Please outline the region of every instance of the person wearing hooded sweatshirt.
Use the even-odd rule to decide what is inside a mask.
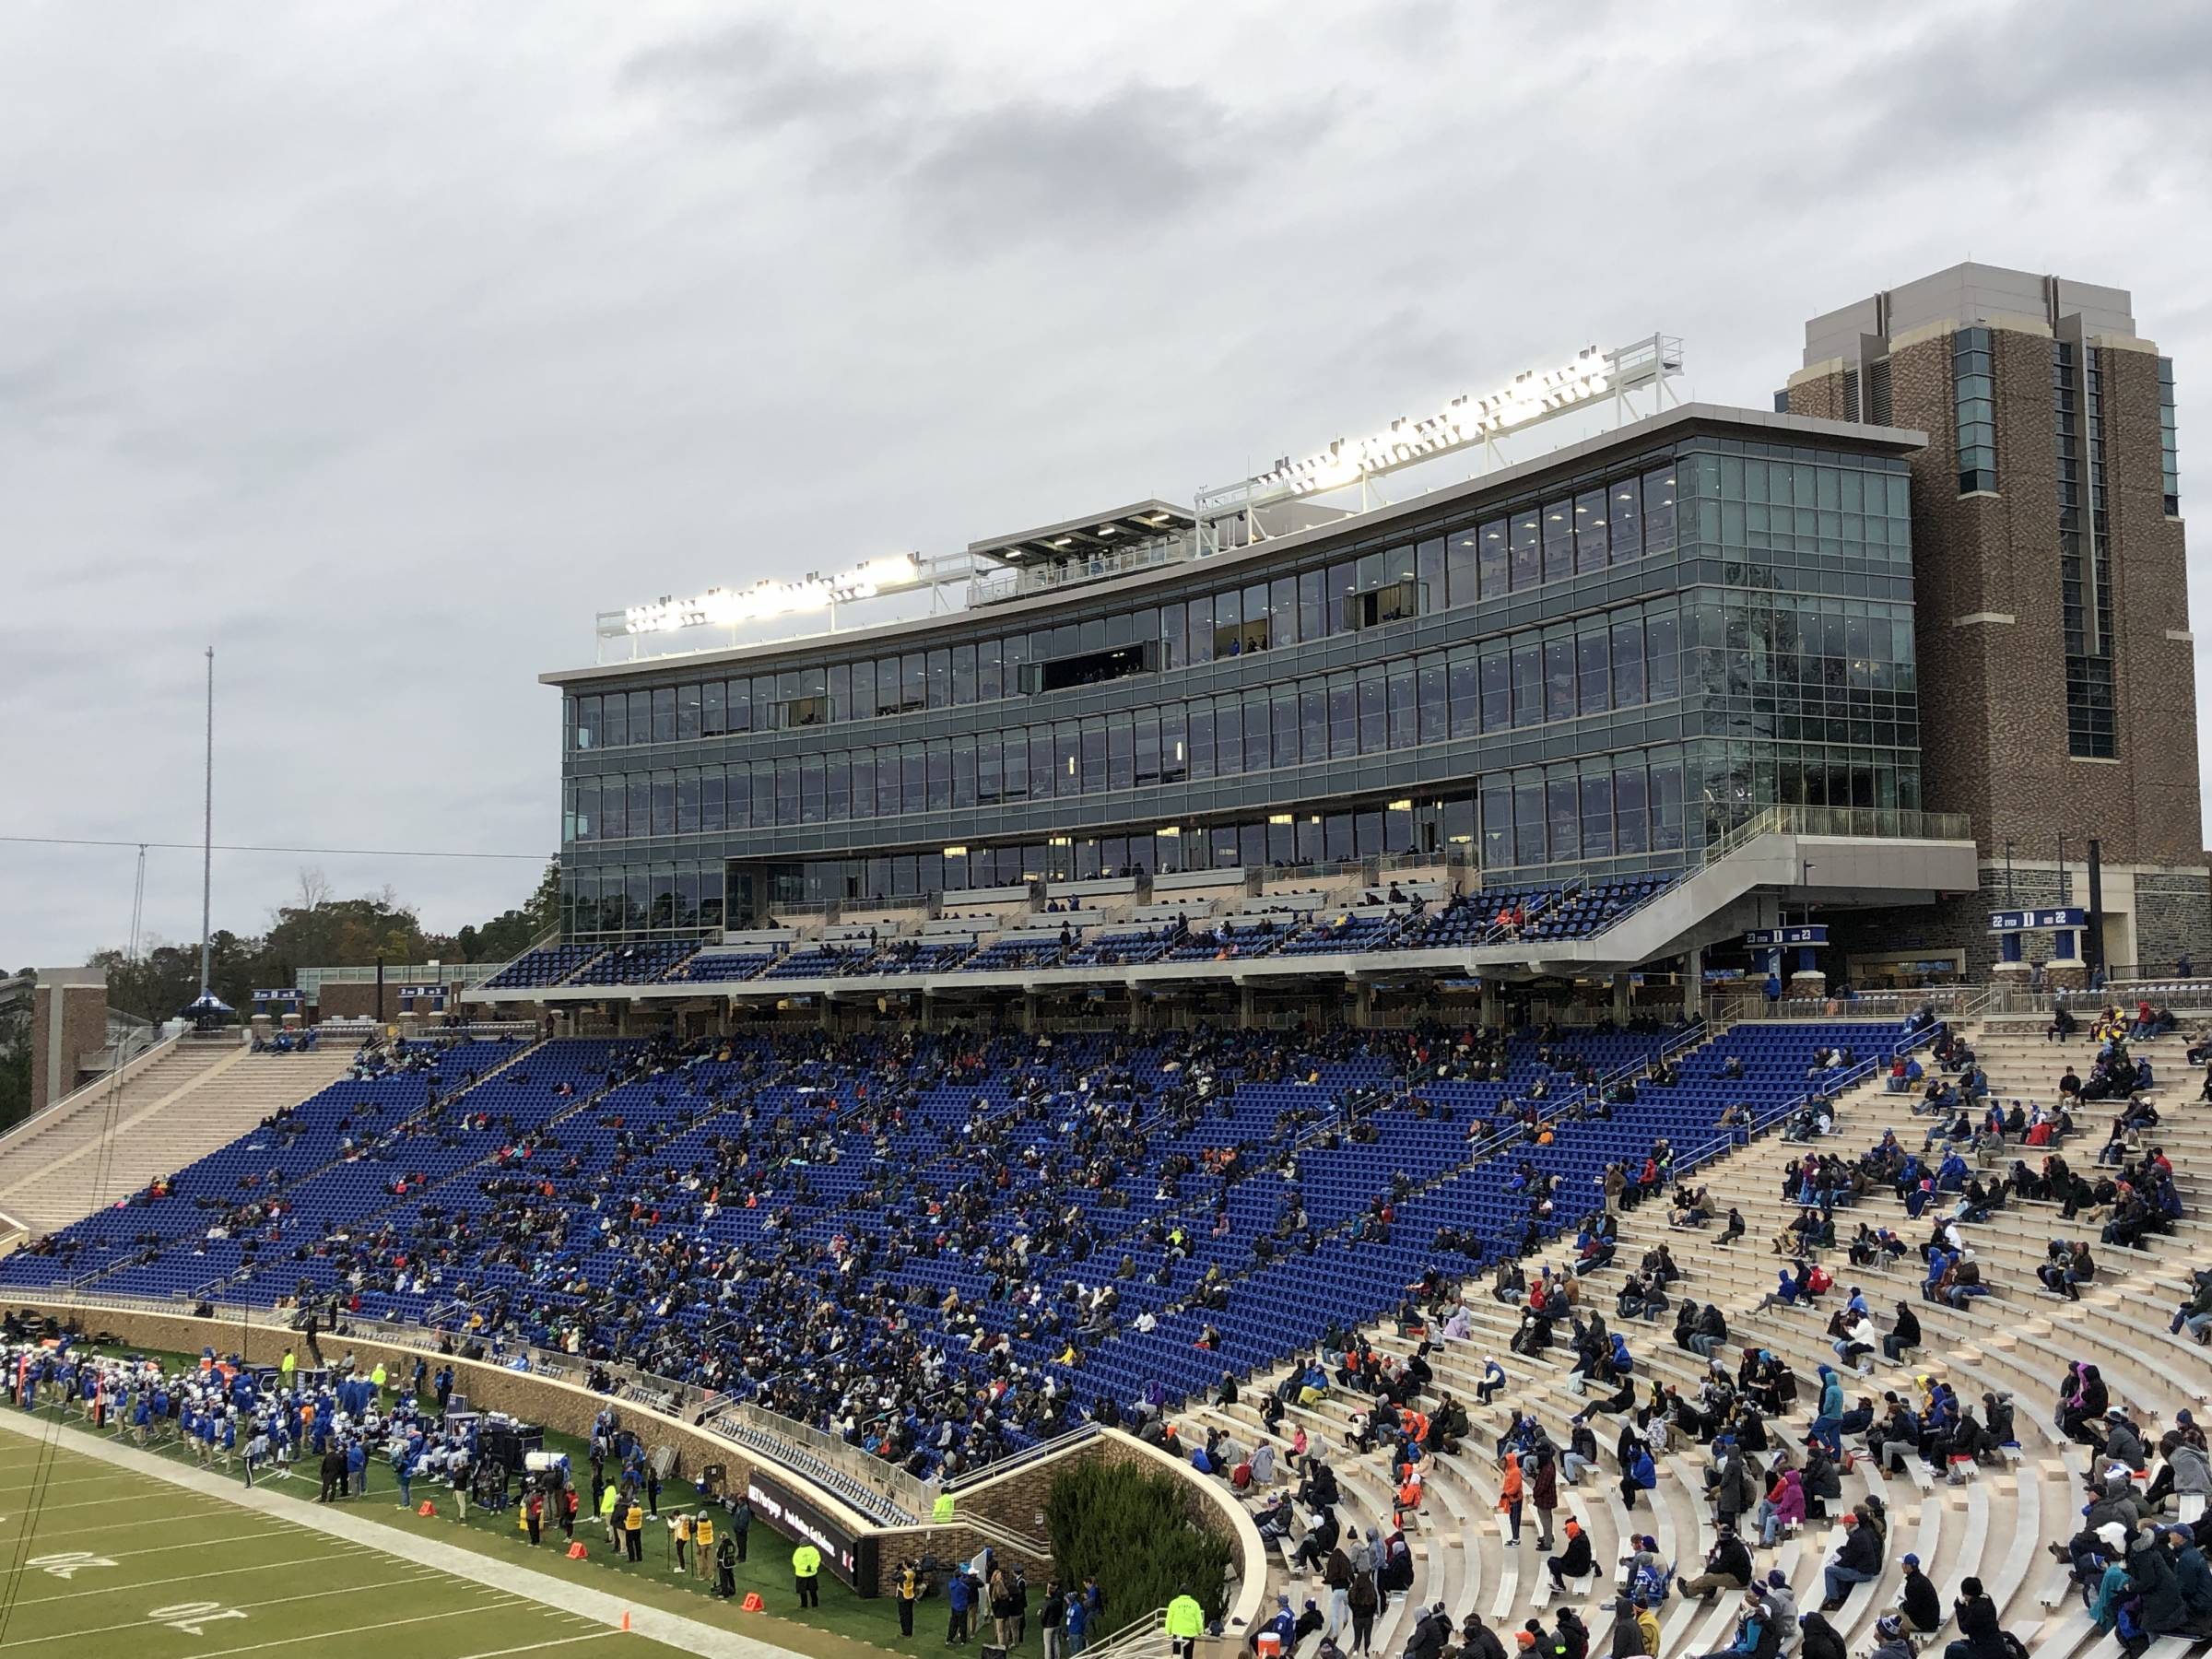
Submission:
[[[1510,1452],[1503,1456],[1499,1510],[1506,1515],[1510,1528],[1509,1545],[1518,1546],[1521,1540],[1524,1491],[1524,1482],[1518,1453]]]
[[[1780,1569],[1771,1570],[1756,1592],[1766,1606],[1782,1651],[1786,1653],[1797,1647],[1801,1638],[1797,1605],[1787,1577]]]
[[[2181,1589],[2171,1555],[2158,1529],[2144,1528],[2129,1541],[2127,1571],[2136,1592],[2142,1596],[2143,1625],[2155,1636],[2183,1636],[2195,1641],[2212,1635],[2212,1619],[2193,1614]]]
[[[1638,1441],[1619,1484],[1625,1508],[1634,1511],[1638,1493],[1653,1490],[1657,1485],[1656,1468],[1647,1446]]]
[[[1824,1363],[1818,1366],[1819,1393],[1814,1412],[1814,1418],[1807,1430],[1808,1439],[1818,1439],[1834,1456],[1840,1449],[1840,1422],[1846,1408],[1846,1398],[1840,1375],[1834,1368]]]
[[[1680,1585],[1683,1594],[1711,1601],[1724,1589],[1741,1591],[1749,1588],[1755,1571],[1749,1552],[1730,1524],[1723,1523],[1718,1525],[1718,1537],[1707,1559],[1706,1571],[1697,1577],[1686,1581]]]
[[[1777,1474],[1755,1512],[1754,1518],[1760,1529],[1762,1547],[1772,1547],[1783,1528],[1799,1526],[1806,1518],[1806,1504],[1802,1474],[1794,1468],[1783,1467]]]
[[[1547,1557],[1547,1565],[1555,1589],[1564,1591],[1568,1580],[1584,1578],[1594,1571],[1594,1561],[1590,1544],[1578,1521],[1571,1518],[1565,1523],[1566,1545],[1562,1553]]]
[[[2009,1659],[2010,1652],[2004,1636],[1995,1605],[1978,1578],[1969,1577],[1963,1580],[1955,1605],[1959,1636],[1946,1646],[1944,1659]]]
[[[1801,1615],[1799,1625],[1802,1645],[1798,1659],[1848,1659],[1848,1650],[1842,1636],[1823,1615],[1817,1612]]]

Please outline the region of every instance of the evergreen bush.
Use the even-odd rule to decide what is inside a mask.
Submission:
[[[1200,1522],[1199,1497],[1176,1472],[1088,1459],[1056,1474],[1046,1500],[1045,1518],[1059,1576],[1071,1590],[1094,1574],[1104,1597],[1106,1615],[1088,1634],[1093,1643],[1165,1604],[1186,1591],[1200,1603],[1210,1624],[1224,1617],[1229,1572],[1234,1559],[1231,1547]]]

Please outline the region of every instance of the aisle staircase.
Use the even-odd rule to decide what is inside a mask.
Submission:
[[[346,1073],[353,1052],[343,1045],[304,1053],[253,1053],[242,1042],[202,1041],[186,1036],[121,1082],[107,1078],[80,1089],[0,1140],[0,1209],[23,1220],[34,1237],[47,1234],[129,1194],[238,1137],[273,1112],[309,1098]]]

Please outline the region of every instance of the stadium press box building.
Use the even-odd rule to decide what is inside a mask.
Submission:
[[[1978,976],[1999,954],[1983,912],[2012,892],[2026,905],[2076,900],[2089,837],[2105,841],[2104,960],[2177,956],[2206,931],[2187,644],[2178,519],[2123,517],[2147,571],[2138,584],[2106,535],[2062,537],[2053,337],[2044,339],[2041,460],[2008,475],[2003,458],[2033,437],[1982,418],[1989,323],[1958,305],[1942,339],[1885,301],[1893,372],[1872,395],[1871,333],[1853,335],[1859,359],[1811,363],[1771,411],[1674,402],[1681,344],[1664,335],[1598,352],[1181,502],[1156,498],[972,544],[954,559],[886,559],[830,576],[665,601],[601,618],[603,662],[543,677],[563,699],[563,955],[493,1000],[945,994],[1145,986],[1147,995],[1310,980],[1424,986],[1698,970],[1762,928],[1818,924],[1786,966],[1798,982],[1912,982],[1929,972]],[[2006,698],[1982,695],[1955,636],[2037,659],[2060,752],[2077,741],[2088,798],[2065,810],[2075,885],[2062,891],[2047,808],[1995,789],[2014,732]],[[2097,435],[2081,488],[2103,490],[2120,449],[2171,433],[2171,370],[2094,327],[2074,345]],[[2024,519],[2030,485],[2047,492],[2048,559],[2007,565],[2038,637],[1971,618],[1959,568]],[[1175,918],[1223,950],[1100,949]],[[809,984],[754,959],[828,944],[846,950]],[[1039,948],[951,950],[963,912]],[[764,618],[798,612],[831,625],[794,639],[746,642]],[[928,598],[924,613],[853,627],[853,611],[903,594]],[[2106,594],[2085,645],[2065,598],[2092,578]],[[744,977],[700,980],[678,965],[701,940]],[[1441,460],[1459,479],[1416,494],[1398,486]],[[1241,944],[1218,924],[1259,915],[1279,924]],[[2159,689],[2128,702],[2132,650]],[[1957,502],[1999,501],[2005,531]],[[1518,895],[1520,925],[1490,925]],[[1453,928],[1434,912],[1465,893]]]

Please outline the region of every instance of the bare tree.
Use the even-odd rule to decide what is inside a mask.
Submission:
[[[312,912],[329,902],[333,896],[333,888],[325,874],[318,868],[301,867],[298,873],[298,891],[297,907],[303,912]]]

